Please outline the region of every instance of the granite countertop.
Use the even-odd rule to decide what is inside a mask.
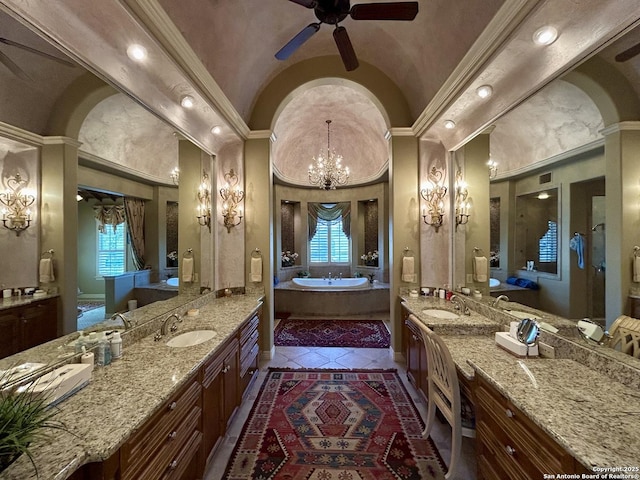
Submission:
[[[35,296],[33,295],[28,295],[12,296],[8,298],[0,298],[0,310],[3,310],[20,306],[27,305],[34,302],[39,301],[45,300],[51,298],[58,297],[60,294],[52,294],[47,293]]]
[[[497,363],[491,355],[484,356],[479,352],[468,359],[474,370],[491,384],[586,467],[640,467],[640,433],[638,429],[640,414],[640,393],[636,390],[625,386],[587,367],[569,359],[534,359],[520,360],[504,352],[509,358]]]
[[[153,341],[153,335],[149,335],[133,344],[125,346],[123,356],[108,366],[94,368],[90,384],[58,405],[57,419],[65,423],[70,432],[52,430],[49,441],[36,443],[32,449],[40,478],[63,480],[84,464],[109,459],[136,429],[140,427],[203,363],[214,354],[227,338],[236,332],[240,324],[260,306],[261,295],[234,295],[213,300],[199,307],[199,313],[195,316],[185,316],[176,333],[168,335],[159,342]],[[214,328],[219,333],[213,339],[196,346],[184,348],[171,348],[165,344],[171,337],[190,330]],[[29,459],[23,455],[9,468],[0,474],[0,479],[22,480],[36,477]]]

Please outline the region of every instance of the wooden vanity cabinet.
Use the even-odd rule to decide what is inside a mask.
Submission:
[[[252,382],[257,377],[259,358],[259,344],[258,346],[259,332],[258,327],[262,312],[262,307],[243,325],[240,331],[240,387],[243,395]]]
[[[160,408],[144,426],[134,433],[120,449],[120,467],[122,480],[170,479],[174,480],[199,478],[204,468],[204,461],[201,455],[202,427],[202,389],[198,375],[194,375],[187,383]]]
[[[6,357],[57,338],[58,310],[58,298],[54,297],[37,301],[27,304],[0,310],[0,325],[4,336],[0,341],[0,358]]]
[[[408,317],[408,312],[404,311],[403,317],[405,326],[404,331],[404,347],[407,366],[407,376],[409,380],[417,390],[422,392],[425,398],[428,398],[427,365],[427,357],[420,329]]]
[[[502,480],[506,478],[513,480],[537,480],[544,478],[544,474],[573,474],[590,473],[587,469],[578,462],[566,451],[484,379],[480,377],[476,382],[475,390],[476,410],[478,480]]]

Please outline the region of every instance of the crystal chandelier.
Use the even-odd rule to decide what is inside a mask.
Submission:
[[[331,120],[326,120],[327,126],[327,152],[325,157],[321,152],[317,157],[313,158],[313,162],[309,167],[308,172],[309,184],[316,185],[325,190],[330,190],[334,189],[338,186],[345,185],[349,178],[349,168],[341,165],[343,157],[330,150],[330,126]]]

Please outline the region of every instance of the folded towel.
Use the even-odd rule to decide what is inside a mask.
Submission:
[[[417,281],[417,276],[415,273],[415,264],[414,257],[403,257],[402,270],[401,278],[403,282],[414,283]]]
[[[182,265],[182,282],[189,283],[193,281],[193,277],[194,265],[193,258],[183,258]]]
[[[634,256],[633,263],[633,281],[636,282],[640,282],[640,257],[638,256]]]
[[[40,260],[39,269],[39,279],[40,283],[50,283],[55,281],[52,259],[48,258],[44,258]]]
[[[482,256],[475,256],[473,259],[473,273],[475,282],[488,282],[488,261],[486,257]]]
[[[250,273],[250,280],[253,282],[262,282],[262,258],[260,257],[251,258]]]
[[[577,259],[579,269],[584,269],[584,237],[577,233],[571,238],[569,245],[571,249],[577,252],[578,257]],[[640,281],[639,279],[634,281]]]

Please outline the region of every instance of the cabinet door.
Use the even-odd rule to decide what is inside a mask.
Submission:
[[[222,372],[224,359],[217,356],[203,368],[203,449],[205,458],[209,458],[208,457],[224,433],[224,425],[222,420],[224,407],[223,403],[224,375]]]
[[[0,358],[4,358],[18,352],[20,347],[20,329],[19,331],[20,320],[16,310],[14,309],[5,311],[5,313],[0,314]]]
[[[225,430],[235,410],[240,405],[239,376],[239,355],[237,342],[234,342],[231,348],[225,352],[223,369],[222,369],[224,385],[223,390],[223,418],[225,422]]]
[[[49,341],[56,338],[57,334],[57,303],[55,299],[50,299],[34,303],[24,307],[20,310],[21,328],[21,349],[27,349]]]

